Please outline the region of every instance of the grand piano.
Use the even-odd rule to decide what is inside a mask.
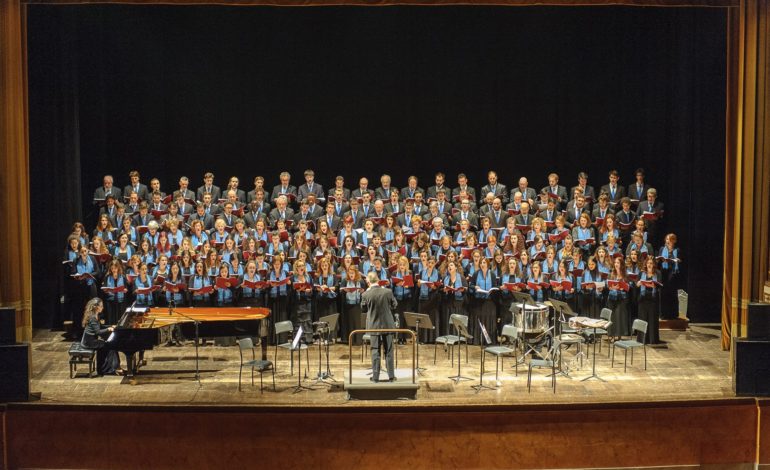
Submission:
[[[172,336],[172,329],[177,325],[183,336],[189,339],[195,338],[195,321],[198,321],[198,337],[261,337],[262,358],[266,360],[267,348],[267,319],[270,314],[270,309],[258,307],[201,307],[179,308],[137,307],[132,305],[124,313],[106,343],[106,347],[124,353],[128,359],[127,374],[130,383],[134,383],[134,377],[138,370],[144,351],[152,349],[156,346],[165,344]]]

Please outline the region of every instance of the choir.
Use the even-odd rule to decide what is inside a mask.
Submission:
[[[362,327],[360,301],[366,275],[372,271],[396,296],[400,321],[407,310],[429,314],[436,330],[420,332],[425,343],[449,332],[449,317],[456,313],[468,314],[475,343],[480,341],[479,321],[495,341],[502,325],[511,322],[512,292],[527,292],[539,303],[554,298],[568,302],[577,313],[596,318],[604,306],[613,309],[612,337],[628,336],[633,318],[642,318],[650,323],[649,342],[658,342],[658,316],[677,316],[677,289],[681,283],[681,255],[675,234],[666,235],[658,252],[653,249],[664,211],[655,189],[646,184],[644,170],[638,169],[632,185],[620,186],[618,172],[612,169],[597,195],[584,172],[579,173],[576,185],[568,191],[555,172],[548,175],[541,190],[531,188],[525,176],[510,190],[489,170],[486,184],[477,192],[465,174],[458,174],[455,187],[448,186],[444,173],[436,173],[433,184],[424,190],[416,176],[410,176],[401,190],[393,186],[389,175],[381,175],[379,187],[372,189],[366,176],[351,190],[340,175],[328,190],[315,181],[313,170],[305,170],[303,184],[294,187],[289,172],[281,172],[277,186],[265,187],[265,177],[256,176],[253,190],[241,190],[238,177],[230,177],[223,189],[216,185],[214,173],[207,172],[196,192],[189,188],[189,178],[182,176],[175,190],[164,193],[157,178],[144,186],[138,171],[129,172],[129,184],[120,190],[108,174],[93,196],[99,211],[98,222],[90,235],[81,223],[75,223],[66,243],[64,269],[67,302],[71,318],[79,318],[86,300],[98,295],[104,300],[107,324],[115,324],[127,305],[168,306],[238,305],[267,306],[272,310],[271,323],[289,319],[311,331],[313,322],[330,313],[341,312],[338,336],[345,343],[351,330]]]

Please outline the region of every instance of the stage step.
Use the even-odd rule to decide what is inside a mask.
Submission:
[[[661,319],[659,327],[661,330],[684,331],[688,330],[689,324],[689,319],[685,318],[677,318],[675,319]]]

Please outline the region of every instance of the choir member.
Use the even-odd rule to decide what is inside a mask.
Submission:
[[[630,320],[627,306],[628,302],[628,294],[629,288],[626,273],[625,260],[621,257],[615,257],[613,260],[613,266],[612,271],[608,278],[608,291],[607,308],[612,309],[612,324],[608,329],[608,336],[616,340],[630,333]]]
[[[660,342],[659,337],[659,299],[661,284],[661,276],[657,269],[655,258],[649,255],[644,262],[644,269],[641,273],[637,285],[639,286],[638,317],[648,323],[648,329],[646,337],[646,342],[650,344],[656,344]],[[651,285],[644,285],[647,283],[651,283]]]
[[[365,290],[365,282],[362,278],[356,266],[351,265],[347,268],[345,280],[341,284],[341,291],[344,292],[343,299],[343,313],[342,318],[344,328],[341,329],[341,341],[347,344],[349,341],[349,333],[355,330],[364,328],[364,324],[361,317],[361,309],[360,305],[362,292]],[[359,333],[352,338],[352,345],[361,345],[362,341],[362,337]]]
[[[480,269],[471,276],[470,285],[470,290],[473,294],[475,301],[472,306],[470,323],[471,323],[475,344],[483,345],[482,338],[483,334],[478,326],[479,322],[484,325],[493,343],[497,342],[496,313],[496,306],[494,300],[494,290],[498,285],[498,280],[494,275],[490,269],[489,262],[486,258],[482,258],[479,263]]]
[[[427,258],[426,264],[422,266],[420,271],[419,290],[419,312],[428,315],[435,329],[422,329],[416,333],[420,335],[421,342],[428,343],[434,343],[436,336],[436,331],[440,330],[439,309],[441,301],[440,290],[440,280],[435,257],[426,254]]]
[[[312,324],[313,320],[312,304],[313,296],[313,281],[311,276],[307,273],[305,260],[298,260],[293,264],[292,287],[291,319],[295,328],[303,327],[303,340],[308,344],[312,344],[313,328]]]
[[[107,274],[103,280],[102,287],[110,289],[121,288],[127,289],[125,292],[110,292],[108,291],[104,293],[105,306],[107,311],[105,321],[111,325],[117,324],[118,320],[125,310],[127,302],[128,288],[128,282],[123,272],[123,265],[119,260],[114,259],[110,262]]]
[[[680,278],[681,280],[680,270],[681,256],[680,249],[676,246],[677,240],[677,236],[673,233],[668,233],[664,239],[664,246],[659,249],[657,258],[660,263],[662,281],[665,287],[661,289],[661,318],[674,318],[678,317],[679,310],[678,305],[678,291],[681,287]]]

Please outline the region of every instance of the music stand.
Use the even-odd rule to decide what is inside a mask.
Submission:
[[[472,378],[463,376],[461,374],[461,345],[460,336],[465,337],[467,343],[472,336],[468,331],[466,327],[461,320],[457,318],[453,318],[452,323],[457,333],[458,340],[457,344],[458,354],[458,371],[456,376],[452,376],[448,377],[456,383],[458,383],[463,380],[472,380]]]
[[[486,389],[493,390],[497,389],[494,387],[488,386],[483,384],[483,378],[485,358],[484,349],[484,343],[486,340],[487,344],[492,344],[491,339],[485,327],[482,322],[478,319],[478,325],[480,328],[482,333],[480,341],[480,369],[479,384],[471,386],[478,393],[482,390]]]
[[[319,368],[316,383],[320,382],[325,383],[326,379],[336,382],[330,370],[330,352],[331,332],[335,331],[340,314],[337,313],[319,318],[319,321],[315,324],[317,325],[316,332],[319,336]],[[321,350],[325,345],[326,367],[326,372],[322,371],[322,364]]]
[[[512,292],[512,296],[514,297],[514,303],[518,303],[522,305],[522,310],[525,304],[536,306],[537,304],[534,299],[529,293],[519,292]]]
[[[423,375],[423,371],[428,370],[419,366],[419,329],[435,329],[430,318],[427,314],[408,312],[404,312],[404,315],[407,326],[414,328],[416,335],[415,342],[416,340],[416,369],[418,374]]]
[[[293,351],[298,351],[298,383],[294,388],[292,394],[294,394],[304,390],[315,390],[311,387],[305,386],[301,384],[302,377],[301,370],[301,342],[304,331],[303,326],[299,326],[295,335],[291,343],[290,350]]]

